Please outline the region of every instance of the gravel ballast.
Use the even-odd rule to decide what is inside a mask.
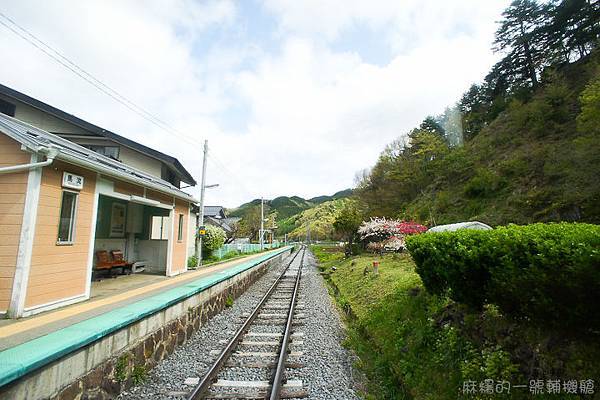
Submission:
[[[305,315],[303,324],[296,327],[294,331],[303,333],[302,345],[292,346],[292,351],[303,351],[302,356],[294,357],[294,361],[300,362],[302,367],[286,371],[288,379],[301,379],[310,399],[359,399],[353,390],[352,365],[352,355],[340,345],[343,335],[343,326],[337,311],[332,303],[322,278],[319,274],[314,257],[307,251],[305,255],[299,302],[305,306],[300,312]],[[190,393],[194,386],[190,384],[205,373],[234,333],[272,283],[291,259],[293,254],[276,267],[272,268],[235,301],[232,307],[226,309],[206,322],[194,336],[149,372],[145,382],[121,393],[118,399],[183,399]],[[248,379],[265,379],[264,372],[239,370],[235,377],[244,376]],[[269,326],[259,326],[251,330],[269,332]]]
[[[313,255],[307,250],[304,260],[304,266],[300,289],[301,295],[300,299],[306,307],[301,311],[305,314],[304,325],[299,328],[304,334],[302,350],[304,354],[297,359],[304,365],[301,369],[288,370],[288,379],[301,379],[309,394],[309,399],[325,399],[329,400],[348,399],[360,399],[354,389],[356,384],[353,377],[353,355],[341,345],[344,335],[344,329],[342,321],[329,295],[325,283],[316,266],[316,261]]]

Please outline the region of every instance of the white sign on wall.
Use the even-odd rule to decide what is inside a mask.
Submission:
[[[84,178],[81,176],[68,172],[63,172],[62,186],[68,188],[72,189],[81,190],[83,187],[84,182]]]

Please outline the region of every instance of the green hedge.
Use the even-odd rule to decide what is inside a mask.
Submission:
[[[407,246],[416,264],[416,269],[428,291],[435,294],[447,294],[454,300],[480,309],[484,304],[496,304],[503,313],[516,319],[527,320],[557,327],[569,328],[600,329],[600,226],[588,224],[558,223],[554,224],[535,224],[524,226],[510,225],[489,231],[461,230],[454,232],[430,233],[408,237]]]

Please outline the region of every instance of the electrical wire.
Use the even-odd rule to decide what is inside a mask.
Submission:
[[[200,142],[191,138],[177,130],[161,119],[135,103],[81,67],[64,55],[43,41],[0,11],[0,15],[5,21],[0,20],[0,24],[48,56],[61,65],[105,94],[161,129],[195,146]],[[233,178],[242,190],[252,197],[252,193],[235,173],[231,172],[213,153],[207,152],[208,160],[219,170]]]
[[[49,57],[81,78],[93,86],[140,116],[161,129],[176,136],[181,139],[196,146],[198,142],[177,130],[162,120],[138,105],[85,70],[23,27],[18,24],[4,13],[0,12],[0,17],[4,19],[5,21],[0,20],[0,24],[41,51]],[[8,21],[11,25],[4,22]]]
[[[225,174],[231,177],[235,181],[239,188],[241,188],[245,193],[251,197],[255,196],[249,188],[245,185],[241,179],[221,162],[216,156],[214,152],[208,151],[208,160],[212,165]]]

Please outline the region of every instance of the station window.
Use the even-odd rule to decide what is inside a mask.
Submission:
[[[183,239],[183,220],[184,218],[183,214],[179,214],[178,227],[178,240],[180,243]]]
[[[117,146],[110,146],[90,145],[84,145],[84,147],[88,148],[93,151],[95,152],[117,160],[119,159],[119,147]]]
[[[62,191],[62,198],[58,234],[58,244],[71,244],[74,240],[75,220],[76,216],[77,200],[78,194],[70,191]]]
[[[151,219],[150,240],[168,240],[169,228],[169,216],[152,216]]]
[[[0,112],[9,116],[14,117],[16,108],[15,104],[10,103],[1,99],[0,100]]]

